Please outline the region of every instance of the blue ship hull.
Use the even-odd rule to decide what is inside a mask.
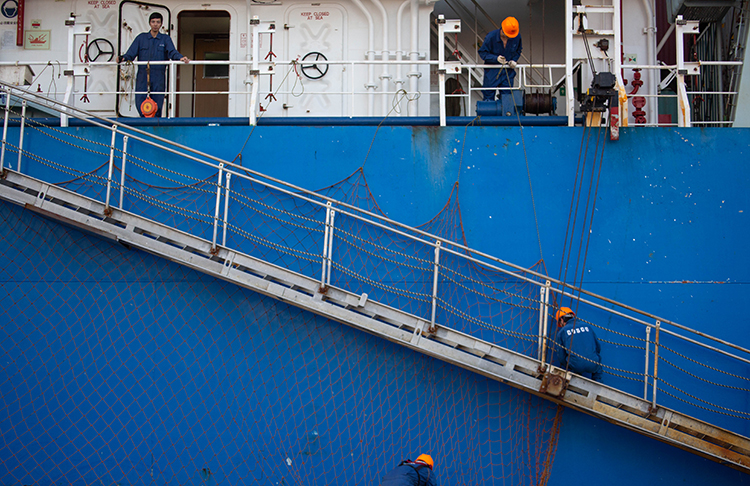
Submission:
[[[609,484],[750,484],[749,476],[566,408],[562,413],[556,453],[550,454],[545,441],[557,410],[541,399],[168,262],[58,224],[3,202],[0,302],[3,412],[0,481],[4,484],[184,484],[221,483],[328,484],[375,483],[393,465],[431,443],[437,472],[442,484],[539,484],[544,479],[533,463],[541,454],[550,457],[549,485],[605,481]],[[156,134],[310,190],[319,190],[340,182],[361,169],[376,204],[391,218],[416,227],[429,221],[442,210],[453,193],[459,199],[463,236],[471,247],[528,268],[543,259],[550,275],[558,278],[584,129],[561,127],[411,127],[170,126],[145,128]],[[749,129],[621,129],[619,141],[599,140],[604,154],[582,287],[748,348],[750,342],[744,302],[750,280],[749,236],[750,133]],[[504,465],[482,444],[497,439],[497,424],[529,439],[528,463]],[[60,150],[29,131],[26,142],[42,155]],[[720,417],[713,422],[748,436],[750,425]],[[51,169],[31,160],[23,172],[41,177]],[[95,170],[103,161],[94,157],[79,162],[81,170]],[[84,138],[99,136],[88,127],[66,129]],[[518,409],[528,410],[529,423],[512,424]],[[164,165],[181,172],[180,161],[159,155]],[[130,175],[147,183],[149,175],[134,167]],[[210,176],[210,170],[189,174],[197,178]]]

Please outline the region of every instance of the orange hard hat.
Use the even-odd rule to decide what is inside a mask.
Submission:
[[[556,316],[556,321],[560,324],[563,317],[570,315],[571,317],[575,317],[575,313],[571,308],[567,307],[562,307],[557,311]]]
[[[519,24],[516,18],[512,17],[508,17],[504,19],[501,25],[503,33],[510,38],[514,38],[518,36],[519,32]]]
[[[415,460],[418,462],[422,462],[427,465],[431,470],[434,466],[434,462],[431,456],[427,454],[422,454]]]

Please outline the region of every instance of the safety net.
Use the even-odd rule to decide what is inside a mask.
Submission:
[[[346,484],[363,481],[372,484],[402,460],[430,453],[440,484],[546,484],[556,450],[561,411],[553,403],[374,336],[186,268],[159,257],[73,229],[7,203],[1,203],[0,312],[0,392],[6,412],[0,417],[0,481],[10,484],[95,483],[109,484],[202,483]],[[331,186],[310,193],[273,181],[235,164],[220,166],[197,154],[190,160],[132,138],[126,151],[120,134],[111,148],[109,130],[60,129],[29,123],[22,172],[210,242],[320,282],[320,290],[339,288],[507,349],[536,358],[540,344],[540,273],[502,269],[497,261],[466,250],[457,189],[440,213],[422,226],[414,229],[384,218],[361,170]],[[747,421],[742,403],[747,389],[743,363],[707,365],[695,358],[695,344],[662,333],[658,395],[664,401]],[[644,356],[654,357],[655,346],[642,325],[607,313],[601,308],[579,309],[580,320],[595,328],[603,345],[605,383],[636,394],[656,393],[643,387],[654,379],[653,367],[644,369]],[[719,389],[724,405],[706,395],[706,385]],[[8,143],[8,154],[19,149]]]
[[[554,455],[561,411],[552,403],[425,355],[154,256],[51,221],[7,203],[1,203],[3,248],[0,265],[3,314],[0,392],[6,412],[0,420],[0,481],[9,484],[101,483],[106,484],[240,484],[248,482],[283,484],[374,484],[401,461],[428,452],[436,462],[434,472],[442,484],[546,484]],[[455,192],[441,213],[419,229],[404,228],[387,221],[365,221],[358,209],[379,213],[361,170],[312,196],[276,187],[240,169],[218,183],[216,167],[186,173],[170,169],[170,158],[161,155],[155,165],[151,147],[131,141],[126,159],[118,149],[112,175],[108,176],[108,144],[93,137],[67,138],[56,128],[36,127],[26,136],[52,138],[24,158],[24,170],[99,201],[106,200],[122,208],[306,276],[321,278],[326,227],[332,240],[330,278],[327,283],[430,320],[437,264],[436,322],[530,355],[537,348],[539,289],[523,280],[461,257],[461,245],[446,245],[436,262],[435,237],[463,243],[458,196]],[[327,224],[327,197],[342,201]],[[75,168],[55,156],[64,149]]]

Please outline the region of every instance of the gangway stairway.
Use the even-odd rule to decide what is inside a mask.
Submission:
[[[577,375],[550,367],[539,360],[441,325],[370,299],[367,294],[356,294],[333,286],[321,287],[321,281],[225,247],[167,225],[84,196],[75,192],[5,168],[0,179],[0,198],[57,221],[77,227],[130,247],[139,249],[349,326],[512,386],[556,403],[600,418],[647,436],[750,473],[750,439],[675,410],[659,406],[654,407],[652,402]]]
[[[67,190],[7,169],[0,187],[1,198],[52,219],[72,225],[131,247],[137,248],[333,320],[376,335],[401,345],[494,379],[562,405],[581,411],[662,441],[750,473],[750,439],[661,406],[652,411],[650,402],[568,372],[568,388],[562,396],[554,396],[541,391],[548,386],[540,361],[438,325],[432,334],[428,331],[429,323],[412,315],[368,299],[366,295],[357,295],[332,287],[321,293],[319,281],[287,270],[241,253],[221,248],[213,255],[211,242],[114,207],[107,216],[104,204]]]

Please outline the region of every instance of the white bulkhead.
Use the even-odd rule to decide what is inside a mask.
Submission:
[[[24,16],[25,32],[35,29],[49,32],[45,48],[34,50],[15,45],[16,29],[15,20],[0,24],[0,34],[3,43],[0,61],[34,61],[34,90],[62,100],[65,93],[69,29],[65,22],[73,18],[79,31],[86,32],[75,36],[76,64],[91,60],[86,76],[76,76],[75,92],[69,101],[84,109],[105,115],[137,116],[133,95],[135,66],[102,65],[125,52],[138,34],[148,30],[148,16],[158,10],[164,17],[163,31],[167,30],[179,51],[192,60],[237,61],[244,63],[223,67],[193,63],[177,66],[176,116],[248,116],[252,53],[252,19],[257,17],[264,25],[273,24],[276,32],[260,34],[259,59],[260,63],[276,62],[275,74],[260,76],[259,114],[271,116],[384,116],[400,100],[399,115],[429,116],[429,95],[418,100],[420,92],[430,90],[429,65],[396,65],[382,61],[429,59],[431,0],[356,0],[343,2],[275,1],[247,0],[216,3],[200,2],[144,2],[105,0],[68,0],[52,1],[26,0]],[[363,61],[368,59],[380,62],[374,65],[357,65],[343,61]]]

